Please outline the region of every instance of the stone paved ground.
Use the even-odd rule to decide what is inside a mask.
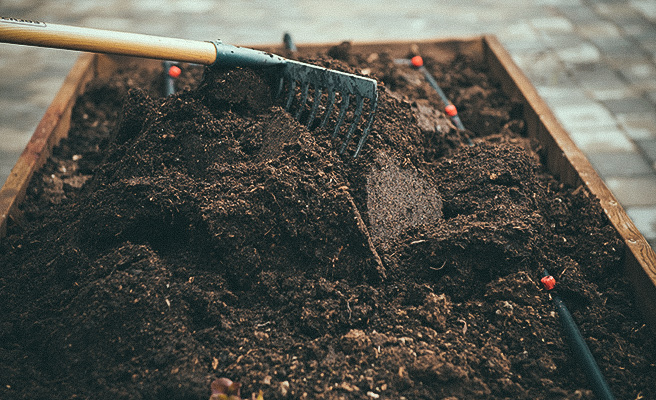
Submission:
[[[0,15],[91,27],[202,40],[219,38],[233,44],[261,44],[278,42],[285,31],[289,31],[298,43],[315,42],[407,40],[477,35],[489,32],[497,36],[533,83],[577,144],[585,153],[646,238],[656,247],[656,0],[456,0],[380,1],[346,0],[319,2],[309,0],[224,2],[204,0],[146,0],[135,2],[124,0],[87,1],[79,0],[40,1],[36,0],[0,0]],[[0,182],[4,182],[21,151],[77,56],[75,52],[0,44]]]

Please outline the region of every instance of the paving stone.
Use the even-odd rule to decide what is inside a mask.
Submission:
[[[570,1],[566,0],[540,0],[536,1],[536,3],[541,5],[548,6],[567,6],[582,5],[582,1],[580,0],[574,0]]]
[[[635,51],[632,41],[630,39],[618,35],[616,36],[592,35],[587,38],[603,53],[608,53],[611,55],[627,54]]]
[[[623,97],[625,98],[602,101],[602,104],[615,114],[632,113],[649,113],[654,111],[654,106],[652,102],[642,97]]]
[[[23,101],[7,100],[0,97],[0,121],[2,121],[2,128],[11,128],[12,130],[26,132],[28,135],[38,123],[45,112],[46,107],[37,107],[27,101]],[[6,146],[3,137],[2,147]]]
[[[591,8],[601,16],[610,20],[622,26],[644,20],[641,13],[635,9],[627,6],[625,2],[613,1],[607,2],[596,2]]]
[[[656,35],[656,27],[654,26],[654,22],[647,21],[641,15],[631,20],[627,21],[622,24],[622,29],[627,36],[632,38],[639,39],[653,39]]]
[[[565,64],[570,66],[580,64],[597,63],[600,59],[601,55],[598,49],[592,44],[583,42],[576,45],[563,47],[556,49],[558,55]]]
[[[629,68],[633,65],[641,63],[649,62],[651,57],[648,52],[638,46],[631,46],[627,48],[618,47],[612,50],[607,49],[603,51],[602,60],[604,62],[613,68],[619,71]]]
[[[66,75],[54,76],[56,77],[48,76],[44,76],[33,80],[28,83],[28,88],[32,94],[27,99],[29,103],[37,107],[44,108],[48,107],[64,81]]]
[[[130,19],[124,18],[101,16],[94,15],[81,19],[80,26],[88,27],[98,29],[112,30],[135,33],[144,33],[145,31],[135,29],[135,24]],[[149,30],[148,29],[149,34],[154,34]]]
[[[615,127],[607,127],[603,128],[593,127],[580,127],[580,128],[568,130],[570,136],[580,150],[587,154],[598,153],[608,153],[629,154],[636,151],[636,146],[627,136],[623,131]]]
[[[580,86],[568,79],[556,85],[548,84],[541,85],[536,83],[536,88],[539,94],[548,104],[553,112],[557,108],[577,107],[582,103],[590,102],[589,98]]]
[[[647,93],[648,98],[653,102],[656,104],[656,90],[649,90]]]
[[[11,154],[13,155],[21,153],[27,144],[33,132],[27,132],[24,130],[6,126],[2,126],[0,129],[0,136],[2,139],[2,144],[0,148],[0,152],[3,154]]]
[[[648,175],[655,172],[649,162],[636,150],[631,152],[588,152],[587,157],[601,177],[607,178],[628,177],[643,175]],[[654,201],[656,205],[656,199]]]
[[[531,81],[534,85],[549,86],[563,86],[572,82],[563,67],[559,58],[553,51],[546,50],[544,51],[516,53],[512,55],[514,62],[521,68],[524,73]]]
[[[656,205],[651,207],[627,207],[626,210],[627,214],[647,241],[649,241],[652,246],[656,241]]]
[[[539,37],[535,29],[528,22],[519,20],[521,21],[515,21],[503,27],[497,31],[495,33],[498,39],[503,43],[505,48],[508,49],[507,45],[512,47],[515,42],[527,42],[534,45],[540,42]]]
[[[656,21],[656,3],[652,0],[631,0],[629,3],[631,6],[641,12],[644,16],[652,21]]]
[[[632,65],[628,67],[619,72],[626,77],[630,81],[636,80],[640,80],[653,79],[656,75],[656,65],[651,62],[640,62]]]
[[[620,73],[632,86],[641,91],[656,90],[656,66],[654,63],[647,61],[637,61],[632,63],[628,63],[621,69]]]
[[[591,128],[606,129],[616,127],[617,123],[612,114],[602,105],[595,102],[587,102],[574,107],[567,105],[561,105],[557,104],[551,107],[554,113],[566,129],[571,130],[575,130],[581,128]]]
[[[575,47],[580,46],[587,43],[584,38],[575,32],[542,31],[538,30],[539,35],[541,40],[548,45],[551,49],[556,50],[571,47]]]
[[[621,38],[621,32],[615,23],[607,21],[600,21],[598,18],[592,21],[576,25],[576,32],[594,43],[598,40],[604,38]]]
[[[606,184],[624,208],[636,206],[652,206],[656,205],[656,173],[648,176],[630,177],[613,177],[605,179]]]
[[[530,20],[530,25],[534,28],[539,31],[548,32],[573,32],[574,28],[573,24],[566,18],[558,16],[554,16],[552,17],[546,17],[534,18]]]
[[[586,63],[571,66],[569,69],[574,80],[579,83],[590,96],[597,100],[605,100],[609,98],[620,98],[631,94],[632,90],[616,71],[602,63]]]
[[[582,7],[579,5],[562,5],[557,7],[558,11],[570,21],[578,27],[589,24],[599,23],[599,17],[594,10],[588,7]]]
[[[656,168],[656,137],[649,139],[644,139],[636,140],[636,143],[639,148],[644,154],[655,170]]]
[[[656,138],[656,110],[653,109],[646,112],[634,111],[623,113],[617,113],[616,117],[620,125],[631,139],[636,140],[648,140]]]

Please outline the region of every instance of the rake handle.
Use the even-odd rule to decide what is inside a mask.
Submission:
[[[220,42],[201,41],[171,38],[90,28],[68,26],[14,18],[0,17],[0,42],[54,48],[130,56],[195,63],[207,65],[220,64],[227,66],[247,65],[251,66],[270,65],[284,63],[284,59],[261,51],[227,45]]]

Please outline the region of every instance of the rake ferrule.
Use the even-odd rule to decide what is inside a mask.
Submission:
[[[282,65],[288,61],[284,58],[274,54],[248,48],[239,47],[223,43],[219,40],[210,42],[216,47],[216,59],[212,66],[229,67],[236,67],[241,66],[256,67]]]

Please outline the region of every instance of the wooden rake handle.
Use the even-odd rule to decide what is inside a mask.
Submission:
[[[202,64],[206,65],[219,64],[225,66],[257,66],[281,64],[286,61],[280,57],[256,50],[232,46],[216,41],[200,41],[171,38],[113,31],[53,24],[16,18],[0,17],[0,42],[83,51],[158,59]]]

